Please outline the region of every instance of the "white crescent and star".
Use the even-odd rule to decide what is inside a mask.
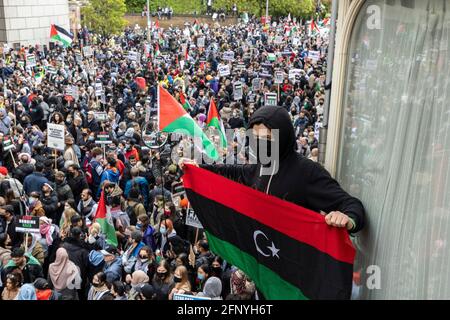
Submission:
[[[265,253],[267,252],[262,251],[258,244],[257,239],[258,236],[261,235],[265,237],[267,241],[269,241],[268,237],[260,230],[258,230],[254,232],[253,237],[256,248],[259,253],[265,257],[271,257],[269,256],[280,258],[278,254],[278,253],[280,250],[276,248],[273,241],[271,246],[266,246],[270,251],[270,253]]]

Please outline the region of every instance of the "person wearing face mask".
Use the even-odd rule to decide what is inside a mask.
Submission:
[[[70,199],[74,199],[74,197],[71,189],[67,182],[65,177],[65,173],[61,171],[56,171],[55,176],[56,191],[58,199],[58,203],[57,207],[58,207],[55,221],[59,221],[63,210],[63,205],[66,201]]]
[[[67,182],[71,189],[74,197],[75,203],[79,203],[81,196],[82,191],[89,188],[85,175],[77,164],[73,164],[67,167]]]
[[[176,233],[176,231],[173,227],[173,222],[169,219],[163,219],[160,224],[159,229],[160,237],[159,241],[158,241],[160,245],[158,246],[164,257],[165,255],[166,257],[169,252],[170,246],[170,241],[176,237],[179,238]]]
[[[174,272],[174,287],[171,291],[169,295],[169,300],[172,300],[174,294],[190,294],[191,292],[191,285],[189,280],[189,276],[187,268],[185,266],[181,265],[176,268]]]
[[[105,273],[101,272],[100,272],[96,274],[95,274],[92,281],[92,285],[88,293],[87,301],[88,300],[112,300],[115,298],[114,297],[111,293],[106,284],[107,280]]]
[[[125,273],[130,274],[136,270],[135,265],[138,259],[139,251],[146,245],[142,240],[142,232],[138,230],[132,231],[130,235],[128,230],[125,230],[125,234],[129,234],[129,237],[127,242],[124,246],[126,250],[121,254],[122,263]]]
[[[149,277],[151,279],[153,278],[155,273],[156,273],[157,265],[155,257],[153,251],[150,247],[146,246],[143,246],[139,251],[138,258],[135,265],[135,271],[140,270],[146,273]]]
[[[157,271],[152,281],[152,284],[156,292],[157,300],[168,300],[169,294],[173,288],[175,284],[171,273],[170,266],[167,260],[164,259],[159,262],[156,272]]]
[[[143,242],[153,250],[156,250],[157,246],[153,235],[154,235],[155,230],[150,224],[150,220],[148,216],[144,213],[145,214],[140,214],[138,217],[138,222],[136,226],[136,228],[142,232],[143,236]]]
[[[91,168],[92,175],[92,179],[91,190],[93,190],[94,199],[97,200],[97,192],[99,188],[102,174],[104,170],[103,166],[101,162],[103,158],[103,152],[101,148],[96,147],[92,151],[92,158],[89,163],[89,164],[92,169]]]
[[[228,123],[231,129],[240,128],[245,127],[244,122],[241,116],[240,117],[240,112],[238,109],[234,109],[232,113],[232,117],[228,120]]]

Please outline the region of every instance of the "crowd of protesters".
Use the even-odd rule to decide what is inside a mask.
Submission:
[[[142,130],[150,118],[157,114],[157,86],[162,84],[177,100],[183,94],[189,103],[188,112],[204,128],[210,100],[214,98],[225,128],[234,130],[234,137],[220,155],[237,157],[238,146],[244,143],[241,136],[252,113],[264,104],[264,94],[271,91],[278,94],[278,107],[287,109],[296,130],[299,153],[317,162],[318,152],[317,129],[320,125],[324,108],[325,77],[327,38],[305,25],[283,18],[268,27],[253,19],[245,24],[225,26],[192,23],[180,28],[153,29],[151,45],[147,43],[145,33],[129,28],[120,36],[107,38],[83,30],[71,47],[65,48],[60,45],[24,47],[6,50],[1,66],[2,88],[7,88],[0,99],[0,237],[1,300],[38,300],[61,299],[99,300],[174,299],[175,294],[186,294],[215,299],[261,299],[253,282],[243,272],[212,253],[202,232],[185,224],[189,203],[180,187],[182,172],[167,150],[174,147],[170,142],[163,150],[149,148],[142,139]],[[115,228],[118,246],[111,245],[96,218],[99,199],[102,191]],[[47,143],[47,123],[65,125],[65,151],[50,148]],[[39,233],[23,234],[16,229],[18,218],[24,214],[39,217]],[[233,97],[233,84],[238,81],[243,84],[243,97],[236,102]],[[100,133],[108,135],[110,144],[102,145],[97,143]],[[275,84],[275,71],[284,71],[282,84]],[[230,75],[220,75],[220,65],[229,65]],[[234,52],[234,61],[224,60],[224,52]],[[27,62],[30,54],[35,56],[36,66],[30,67]],[[319,59],[310,58],[310,51],[321,53]],[[82,50],[86,45],[92,49],[92,57]],[[128,52],[139,52],[138,59],[131,59]],[[291,69],[301,69],[299,73],[290,78]],[[204,37],[204,46],[197,46],[199,37]],[[100,82],[103,90],[99,96],[96,89]],[[141,85],[137,78],[145,79],[145,86]]]

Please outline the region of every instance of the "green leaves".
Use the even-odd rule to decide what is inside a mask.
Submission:
[[[117,34],[122,32],[127,23],[125,19],[123,18],[126,12],[125,0],[91,0],[89,5],[82,8],[83,22],[96,32],[106,35]]]
[[[274,16],[286,16],[291,12],[291,16],[304,17],[310,17],[315,11],[315,0],[269,0],[269,15]],[[224,8],[229,12],[230,12],[234,3],[236,3],[240,13],[245,11],[258,16],[261,16],[265,14],[266,0],[213,0],[213,8],[217,10]],[[206,10],[206,6],[201,4],[201,0],[151,0],[150,5],[152,12],[155,11],[158,5],[162,7],[169,6],[173,8],[175,14],[192,14],[195,10],[199,13],[204,13]],[[146,0],[125,0],[127,8],[127,12],[134,13],[140,13],[146,4]],[[329,0],[323,0],[325,5],[329,7]]]

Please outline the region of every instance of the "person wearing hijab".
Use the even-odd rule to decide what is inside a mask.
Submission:
[[[255,285],[241,270],[237,269],[232,273],[230,281],[231,285],[231,294],[236,296],[236,295],[240,297],[242,301],[243,300],[250,300],[253,295],[254,295],[255,291]]]
[[[17,295],[15,300],[37,300],[36,292],[35,287],[31,284],[24,284],[20,289],[18,295]]]
[[[56,291],[62,295],[62,300],[78,300],[77,289],[80,289],[82,280],[80,275],[80,271],[76,265],[70,260],[67,251],[63,248],[59,248],[56,253],[56,259],[54,263],[50,264],[49,269],[49,277],[50,287],[53,287]]]
[[[148,283],[150,279],[147,274],[143,271],[142,270],[138,270],[138,271],[133,272],[131,276],[127,274],[127,278],[126,280],[131,283],[131,289],[128,295],[128,300],[136,300],[136,296],[140,293],[136,291],[136,288],[141,285],[143,285]]]
[[[202,297],[208,297],[212,299],[213,300],[222,300],[221,294],[222,290],[222,283],[220,279],[214,276],[209,278],[208,279],[205,283],[202,291],[197,294],[197,296]]]

